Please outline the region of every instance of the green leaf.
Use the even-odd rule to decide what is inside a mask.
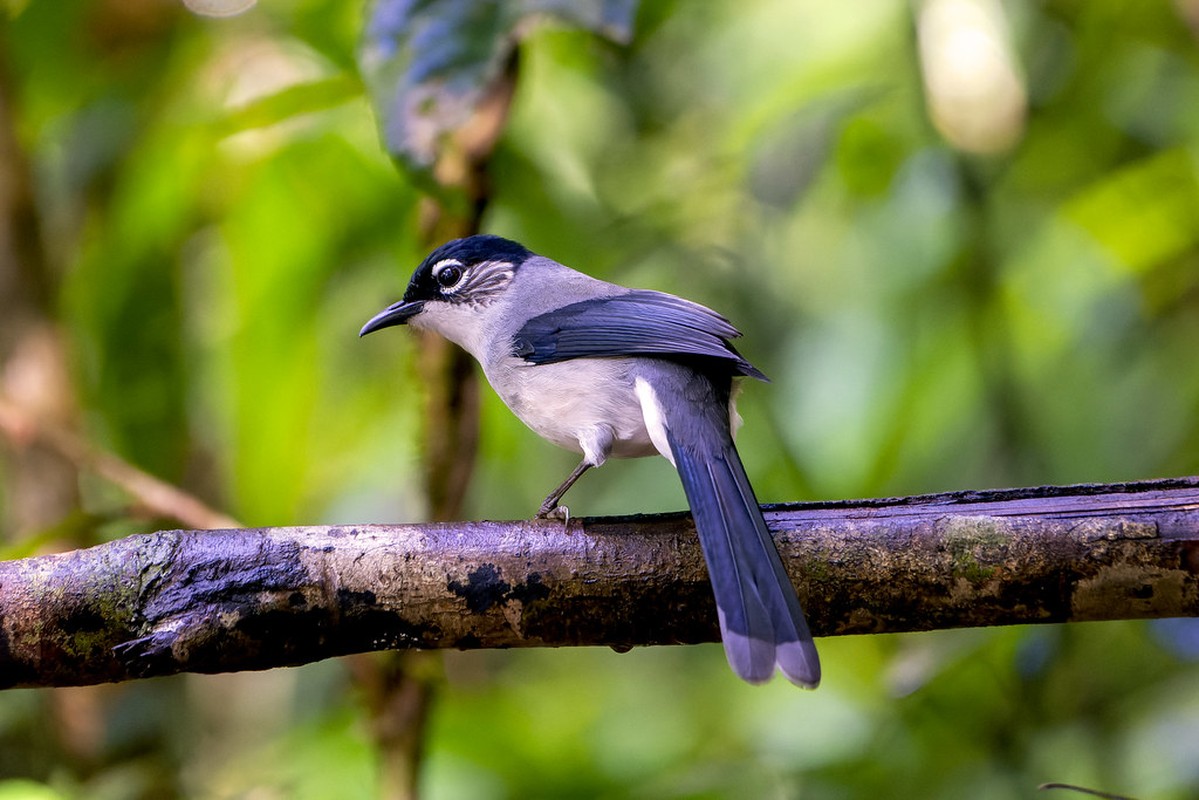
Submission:
[[[361,85],[355,76],[345,73],[328,78],[287,87],[279,92],[257,99],[233,111],[220,121],[218,135],[227,136],[251,129],[265,127],[305,114],[326,110],[358,97],[361,92]]]
[[[29,780],[17,779],[0,781],[0,800],[62,800],[63,795],[44,784]]]
[[[1160,152],[1107,175],[1066,204],[1064,211],[1066,217],[1082,227],[1122,264],[1134,272],[1152,269],[1194,248],[1199,239],[1199,171],[1190,149],[1177,148]]]
[[[520,37],[534,18],[551,17],[621,43],[630,40],[638,0],[599,0],[587,3],[552,0],[379,0],[374,5],[360,56],[361,67],[372,94],[388,152],[417,179],[428,180],[445,136],[465,125],[504,71]]]

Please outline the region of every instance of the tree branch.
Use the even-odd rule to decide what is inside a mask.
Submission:
[[[188,671],[219,672],[293,665],[348,653],[389,648],[464,648],[584,645],[628,646],[715,641],[718,634],[706,572],[689,516],[669,515],[548,521],[339,526],[163,532],[130,537],[84,550],[0,563],[0,687],[87,684]],[[1149,482],[958,493],[881,500],[768,506],[767,516],[817,635],[876,633],[955,627],[1199,615],[1199,477]]]

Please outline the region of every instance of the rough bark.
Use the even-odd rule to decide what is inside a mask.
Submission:
[[[163,532],[134,536],[84,550],[0,563],[0,687],[86,684],[187,671],[220,672],[299,664],[340,654],[392,648],[464,648],[585,645],[627,646],[714,641],[718,634],[706,570],[687,514],[577,520],[338,526]],[[817,636],[957,627],[1199,615],[1199,477],[1140,483],[957,493],[893,499],[767,506],[767,517]]]

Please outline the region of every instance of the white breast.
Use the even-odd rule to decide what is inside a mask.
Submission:
[[[532,430],[554,444],[584,455],[597,466],[607,457],[641,457],[657,453],[628,370],[629,358],[588,358],[553,364],[531,365],[516,358],[509,358],[485,367],[488,380],[511,410]]]

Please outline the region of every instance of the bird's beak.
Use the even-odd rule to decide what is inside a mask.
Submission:
[[[421,311],[423,307],[423,301],[398,301],[374,316],[363,326],[359,333],[360,337],[372,332],[385,328],[404,324],[410,319]]]

